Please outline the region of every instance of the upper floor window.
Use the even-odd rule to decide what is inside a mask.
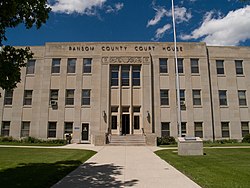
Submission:
[[[171,136],[170,135],[170,123],[168,122],[161,122],[161,137]]]
[[[26,69],[26,74],[34,74],[35,72],[35,61],[37,60],[30,60],[27,62]]]
[[[201,105],[201,94],[200,90],[193,90],[193,105]]]
[[[69,58],[67,64],[67,73],[75,73],[76,63],[76,58]]]
[[[91,69],[92,59],[90,58],[84,58],[83,61],[83,73],[91,73]]]
[[[90,105],[90,94],[91,90],[89,89],[83,89],[82,92],[82,105]]]
[[[222,60],[216,60],[216,62],[217,74],[224,74],[224,61]]]
[[[60,65],[61,59],[57,58],[53,58],[52,60],[52,64],[51,73],[60,73]]]
[[[180,104],[181,110],[186,110],[185,97],[185,90],[181,89],[180,92]]]
[[[9,136],[10,126],[10,121],[4,121],[2,122],[1,131],[1,136]]]
[[[235,64],[236,74],[239,75],[243,75],[243,61],[241,60],[235,60]]]
[[[129,80],[130,66],[128,65],[122,65],[122,81],[121,79],[122,86],[129,86]]]
[[[239,105],[242,106],[246,106],[247,105],[246,96],[246,91],[242,90],[239,90],[238,93]]]
[[[183,58],[179,58],[177,59],[178,69],[178,73],[184,73],[183,60]]]
[[[168,90],[164,89],[160,90],[160,101],[161,105],[169,105],[169,97]]]
[[[191,62],[191,73],[199,73],[199,59],[192,59],[190,60]]]
[[[4,105],[12,105],[13,95],[13,90],[5,90],[4,101]]]
[[[66,92],[65,105],[74,105],[74,89],[67,89]]]
[[[227,106],[227,91],[225,90],[219,90],[219,104],[223,106]]]
[[[33,91],[31,90],[24,90],[24,98],[23,105],[32,105],[32,95]]]
[[[166,58],[161,58],[159,59],[160,67],[160,73],[168,73],[168,64],[167,60],[169,59]]]
[[[132,82],[133,86],[140,86],[140,75],[141,67],[139,66],[133,66],[132,69]]]
[[[115,66],[111,66],[111,86],[118,86],[119,84],[118,85],[119,81],[119,67],[114,65]]]

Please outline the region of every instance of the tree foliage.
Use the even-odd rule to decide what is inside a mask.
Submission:
[[[14,28],[20,24],[24,24],[27,29],[29,29],[34,26],[38,29],[45,23],[49,16],[50,8],[47,4],[47,0],[0,0],[0,87],[7,90],[15,88],[17,85],[17,83],[21,81],[20,77],[21,75],[20,73],[21,67],[25,66],[27,61],[33,57],[33,53],[31,52],[29,48],[21,49],[17,49],[11,46],[3,46],[3,41],[7,41],[6,29],[10,28]]]

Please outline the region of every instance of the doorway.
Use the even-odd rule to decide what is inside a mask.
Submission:
[[[122,117],[122,135],[125,135],[130,133],[130,115],[128,114],[123,114]]]
[[[88,141],[89,139],[89,124],[87,123],[83,123],[82,126],[82,140],[84,141]]]

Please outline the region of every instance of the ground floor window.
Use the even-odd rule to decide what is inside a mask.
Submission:
[[[187,133],[186,128],[186,122],[182,122],[181,125],[181,136],[184,137],[185,137]]]
[[[134,129],[139,130],[140,128],[140,116],[139,115],[135,115],[134,118]]]
[[[112,116],[111,119],[111,129],[117,129],[117,116]]]
[[[65,122],[64,127],[64,134],[72,134],[73,132],[73,122]]]
[[[170,136],[170,123],[168,122],[161,122],[161,135],[162,137],[169,136]]]
[[[229,138],[230,136],[229,126],[229,122],[221,122],[221,126],[222,136],[224,138]]]
[[[1,136],[9,136],[10,126],[10,121],[3,121],[2,123],[1,132]]]
[[[28,137],[29,136],[30,128],[30,122],[28,122],[24,121],[23,123],[22,121],[21,130],[21,137]]]
[[[196,122],[194,123],[194,127],[195,131],[194,129],[195,137],[197,137],[203,138],[203,129],[202,122]]]
[[[241,122],[242,138],[243,137],[248,134],[249,134],[249,126],[248,122]]]
[[[56,138],[56,130],[57,122],[49,122],[48,125],[48,138]]]

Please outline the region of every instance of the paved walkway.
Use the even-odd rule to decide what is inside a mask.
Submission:
[[[152,188],[198,188],[199,186],[153,153],[154,147],[132,146],[107,146],[103,147],[98,147],[99,152],[56,184],[52,188],[77,188],[106,187],[112,188],[113,187],[129,187]],[[70,146],[74,148],[74,144]]]

